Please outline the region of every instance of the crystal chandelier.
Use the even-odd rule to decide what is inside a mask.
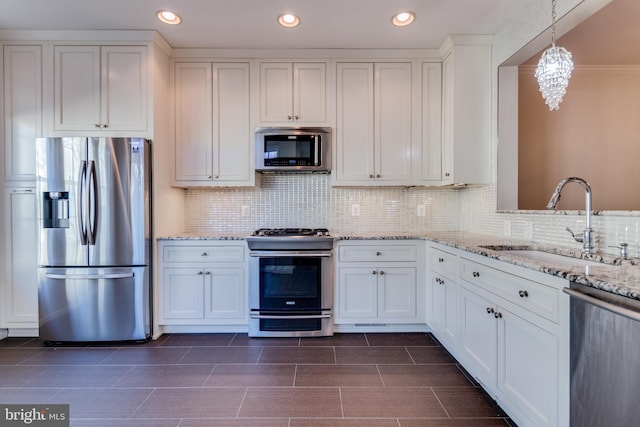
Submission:
[[[542,55],[535,71],[535,75],[539,84],[539,89],[550,111],[559,109],[559,105],[563,97],[566,93],[566,89],[574,66],[571,58],[572,54],[562,47],[556,46],[556,33],[555,28],[556,14],[555,12],[556,0],[552,0],[552,45]]]

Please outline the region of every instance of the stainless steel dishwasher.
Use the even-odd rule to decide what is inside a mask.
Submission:
[[[573,283],[563,291],[571,296],[570,309],[570,378],[571,384],[570,409],[571,427],[618,427],[626,427],[636,425],[640,422],[640,401],[637,396],[640,391],[640,301],[599,290],[586,286]]]

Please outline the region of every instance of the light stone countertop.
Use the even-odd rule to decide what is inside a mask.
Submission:
[[[640,259],[625,260],[609,255],[590,255],[582,254],[580,247],[570,248],[542,245],[532,242],[481,234],[460,232],[435,232],[428,235],[344,235],[339,234],[332,236],[337,240],[425,240],[435,242],[490,258],[506,262],[562,278],[567,280],[626,297],[640,300]],[[602,265],[592,266],[574,266],[556,265],[541,262],[486,248],[483,246],[502,246],[506,248],[522,246],[566,256],[602,262]],[[186,235],[161,237],[157,240],[174,240],[178,241],[193,240],[245,240],[248,234],[228,235]]]

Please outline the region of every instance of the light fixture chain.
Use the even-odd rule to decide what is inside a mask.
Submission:
[[[552,46],[555,46],[556,38],[556,30],[555,26],[556,18],[556,0],[552,0],[552,8],[551,12],[552,20]]]

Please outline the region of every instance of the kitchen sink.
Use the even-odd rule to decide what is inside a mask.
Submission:
[[[502,254],[518,257],[544,264],[550,264],[567,267],[605,266],[608,264],[592,260],[587,260],[559,254],[545,251],[528,246],[480,246],[486,249],[494,250]]]

